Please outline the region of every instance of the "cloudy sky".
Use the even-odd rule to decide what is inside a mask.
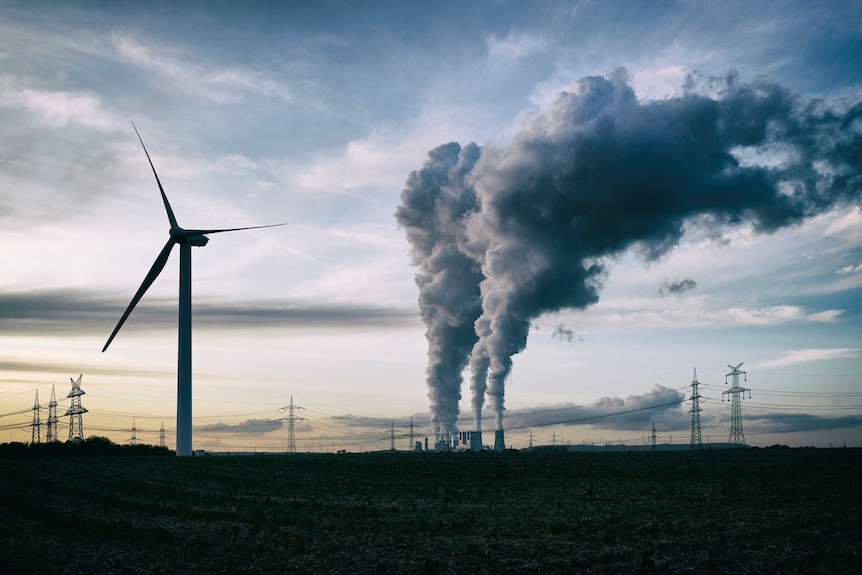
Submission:
[[[46,418],[52,386],[65,413],[70,376],[83,375],[84,431],[126,442],[134,419],[139,440],[156,443],[162,421],[172,447],[175,422],[177,257],[176,253],[105,354],[101,348],[166,240],[168,224],[149,165],[130,123],[135,121],[181,225],[200,229],[290,223],[285,227],[214,235],[206,249],[194,248],[194,446],[213,449],[285,449],[285,408],[292,400],[305,408],[297,428],[298,450],[388,448],[391,425],[401,437],[412,415],[421,435],[434,434],[426,373],[428,346],[418,301],[416,254],[395,214],[433,149],[448,143],[475,144],[483,156],[463,181],[490,206],[496,181],[519,182],[518,153],[555,134],[561,110],[585,110],[588,96],[603,85],[633,97],[624,109],[669,118],[680,102],[729,102],[752,85],[794,104],[787,114],[834,121],[834,131],[769,130],[765,145],[740,144],[730,150],[740,171],[770,177],[803,168],[830,182],[850,173],[841,191],[820,195],[792,217],[779,218],[766,203],[737,212],[678,212],[679,235],[640,237],[591,253],[563,240],[562,251],[601,268],[596,302],[574,306],[565,298],[528,316],[527,348],[514,355],[505,385],[505,426],[509,446],[537,443],[641,443],[655,422],[660,442],[688,443],[693,368],[701,385],[704,441],[728,441],[730,405],[722,401],[728,365],[743,364],[751,394],[743,403],[745,437],[751,445],[862,445],[862,218],[858,175],[862,62],[862,5],[834,1],[826,11],[811,3],[689,2],[320,2],[316,3],[144,2],[118,8],[111,3],[29,1],[0,4],[0,441],[28,440],[36,390]],[[473,425],[469,367],[464,373],[456,427],[468,431]],[[819,149],[844,150],[844,164],[802,153],[812,141]],[[605,198],[608,172],[596,171],[595,193]],[[581,131],[586,120],[575,114],[561,130]],[[636,135],[652,142],[649,121]],[[725,106],[724,124],[735,120],[733,106]],[[780,185],[781,198],[798,198]],[[489,411],[482,427],[495,428]],[[486,265],[486,250],[472,261]]]

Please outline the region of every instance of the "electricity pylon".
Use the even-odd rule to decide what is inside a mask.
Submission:
[[[691,431],[690,450],[703,449],[700,416],[702,410],[699,405],[699,401],[700,397],[698,389],[699,381],[698,383],[695,367],[693,375],[693,380],[691,384],[692,390],[692,395],[691,399],[692,405],[690,411],[692,417],[691,422]]]
[[[726,385],[728,376],[732,376],[732,388],[722,393],[722,402],[725,395],[730,395],[731,407],[731,428],[729,438],[729,442],[733,445],[741,446],[745,445],[745,439],[743,429],[742,420],[741,399],[740,395],[744,396],[744,392],[748,392],[751,399],[751,389],[739,386],[739,375],[742,374],[747,382],[747,373],[738,369],[743,364],[741,363],[736,366],[727,365],[732,371],[726,375]]]
[[[52,442],[59,441],[58,430],[58,424],[59,420],[57,414],[57,410],[58,404],[56,400],[55,389],[53,385],[51,399],[48,405],[49,409],[46,430],[46,442],[50,443]]]
[[[89,411],[81,406],[81,396],[86,393],[80,388],[82,376],[81,374],[76,380],[69,377],[72,384],[72,388],[66,398],[71,398],[71,405],[64,415],[70,416],[69,435],[68,441],[83,441],[83,435],[82,414]]]
[[[288,438],[287,453],[296,453],[295,424],[298,422],[306,421],[306,418],[294,415],[296,411],[301,412],[306,409],[303,407],[294,405],[292,395],[288,406],[280,408],[279,411],[285,412],[289,413],[286,419],[288,423]]]
[[[161,447],[165,447],[165,430],[163,421],[162,420],[159,436],[159,446]]]
[[[33,413],[33,417],[31,425],[31,444],[37,444],[41,443],[41,431],[40,410],[38,394],[38,390],[36,390],[35,397],[35,401],[32,409]]]
[[[423,434],[413,431],[417,428],[421,428],[421,425],[415,425],[413,421],[413,417],[411,415],[410,420],[410,424],[406,427],[410,430],[401,437],[407,437],[409,442],[408,451],[415,451],[415,446],[414,439],[419,437],[423,437]]]
[[[651,438],[651,448],[652,452],[657,450],[657,437],[655,425],[654,420],[652,423],[652,430],[650,438]]]

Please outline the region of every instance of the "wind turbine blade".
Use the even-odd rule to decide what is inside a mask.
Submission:
[[[258,229],[283,226],[288,224],[286,223],[281,223],[279,224],[265,225],[261,226],[245,227],[226,229],[206,229],[184,230],[184,233],[190,235],[202,235],[225,232]]]
[[[170,238],[159,254],[141,285],[104,346],[102,352],[106,351],[114,338],[136,305],[150,286],[158,276],[164,268],[174,244],[174,239]]]
[[[160,181],[150,157],[141,137],[136,128],[136,127],[132,121],[133,127],[144,150],[156,180],[161,194],[166,211],[172,228],[177,228],[179,227],[162,185]]]

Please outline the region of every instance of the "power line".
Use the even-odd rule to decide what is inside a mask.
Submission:
[[[23,409],[3,414],[0,414],[0,417],[5,417],[9,416],[18,415],[32,411],[32,408],[25,408],[27,409]]]

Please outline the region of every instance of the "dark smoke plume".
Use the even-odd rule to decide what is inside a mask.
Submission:
[[[512,366],[512,356],[525,348],[531,319],[565,308],[583,309],[597,302],[606,273],[605,259],[631,249],[649,263],[666,254],[680,241],[687,227],[712,231],[749,222],[757,232],[769,233],[840,205],[859,201],[862,166],[862,102],[844,109],[797,95],[767,79],[745,84],[732,73],[722,80],[716,96],[700,95],[689,81],[682,96],[658,101],[638,101],[623,69],[609,77],[585,77],[545,106],[526,115],[509,145],[496,147],[446,145],[432,151],[423,169],[410,175],[397,215],[412,245],[422,312],[429,330],[429,383],[433,414],[449,426],[460,391],[465,348],[471,345],[473,408],[479,425],[485,392],[491,401],[498,429],[502,424],[504,385]],[[436,338],[441,315],[458,337]],[[477,315],[471,335],[465,325]]]
[[[465,184],[465,176],[473,167],[479,155],[479,148],[474,143],[462,148],[456,143],[449,143],[431,151],[422,169],[409,175],[406,188],[402,193],[402,205],[397,208],[396,219],[405,230],[412,249],[412,261],[419,269],[415,279],[420,292],[419,303],[422,316],[427,328],[428,354],[427,381],[431,403],[431,415],[435,436],[457,432],[456,425],[461,394],[462,374],[477,337],[474,330],[474,323],[481,313],[479,283],[482,278],[478,264],[458,249],[464,241],[464,219],[479,208],[474,190]]]
[[[696,281],[690,278],[685,278],[685,279],[672,282],[665,280],[660,287],[657,293],[662,297],[669,295],[677,295],[696,288],[697,286]]]

